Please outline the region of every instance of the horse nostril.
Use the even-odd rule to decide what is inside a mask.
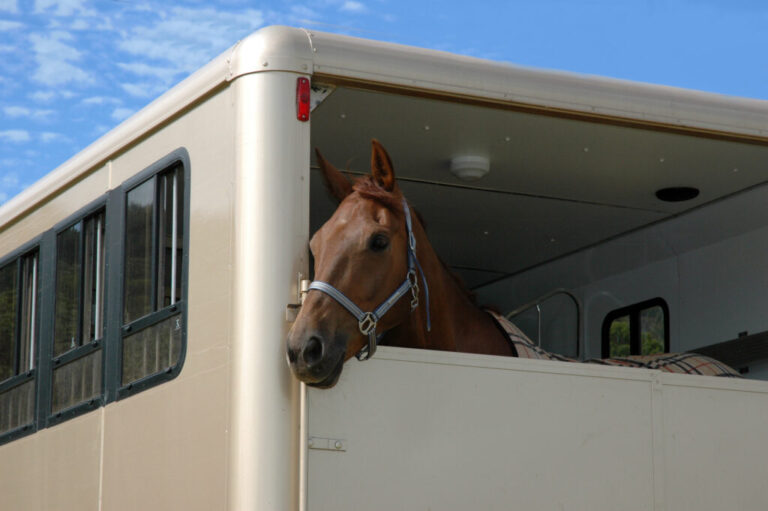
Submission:
[[[304,361],[308,366],[312,366],[316,364],[321,360],[323,352],[323,347],[321,342],[319,338],[314,336],[309,339],[303,351],[302,356]]]
[[[297,362],[298,356],[298,350],[291,347],[287,347],[287,353],[288,359],[290,364],[294,364]]]

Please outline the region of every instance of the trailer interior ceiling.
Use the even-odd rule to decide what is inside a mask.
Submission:
[[[370,165],[370,139],[379,139],[391,155],[402,190],[425,218],[430,238],[440,256],[473,288],[557,258],[761,184],[768,179],[768,145],[677,132],[477,105],[470,103],[339,87],[312,114],[312,146],[320,149],[329,161],[354,173],[367,173]],[[475,182],[463,181],[452,175],[448,168],[452,157],[465,155],[486,156],[490,161],[490,173]],[[312,232],[328,218],[334,208],[319,179],[312,179]],[[658,189],[685,186],[700,190],[697,198],[680,202],[665,202],[655,197]]]

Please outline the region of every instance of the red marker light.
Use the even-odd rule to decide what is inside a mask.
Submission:
[[[310,110],[310,83],[309,78],[301,77],[297,79],[296,99],[297,107],[297,120],[305,122],[309,120]]]

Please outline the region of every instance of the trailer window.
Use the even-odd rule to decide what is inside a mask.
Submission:
[[[8,434],[18,430],[27,430],[33,425],[35,412],[35,370],[37,349],[38,271],[38,253],[35,249],[3,265],[0,269],[0,381],[0,434]]]
[[[54,361],[51,412],[55,414],[99,396],[102,388],[102,375],[101,366],[102,354],[100,341],[103,337],[105,258],[105,210],[99,210],[58,233],[56,239],[56,259],[54,337],[53,348]]]
[[[155,175],[132,188],[126,193],[124,286],[123,291],[123,317],[121,385],[125,386],[156,374],[171,374],[179,362],[183,339],[183,295],[182,274],[185,229],[184,220],[184,166],[180,163]]]
[[[604,320],[602,330],[602,357],[620,357],[632,355],[650,355],[669,352],[669,321],[668,306],[661,297],[615,310],[609,313]]]

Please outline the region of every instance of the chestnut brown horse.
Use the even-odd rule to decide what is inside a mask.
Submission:
[[[287,356],[292,371],[301,380],[313,386],[330,387],[337,382],[345,361],[356,355],[370,356],[378,343],[394,346],[500,355],[514,355],[514,348],[489,314],[476,306],[462,286],[449,272],[433,250],[418,218],[413,215],[397,184],[391,160],[383,146],[378,141],[372,140],[371,175],[360,178],[352,183],[317,152],[317,159],[328,189],[339,204],[334,214],[311,239],[310,245],[315,261],[315,280],[288,335]]]

